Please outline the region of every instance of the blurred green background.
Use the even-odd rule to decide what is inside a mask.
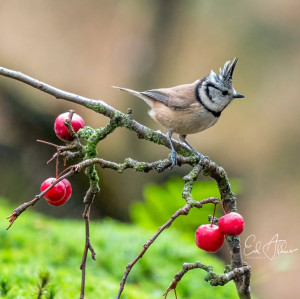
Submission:
[[[239,60],[234,76],[234,85],[237,91],[246,95],[245,100],[237,100],[225,110],[220,121],[208,130],[187,138],[202,153],[209,156],[225,168],[230,178],[237,178],[243,182],[243,191],[239,196],[238,206],[246,221],[245,231],[241,237],[243,245],[247,237],[254,234],[263,244],[269,242],[275,234],[287,242],[287,249],[300,248],[299,225],[299,159],[299,119],[300,103],[298,93],[300,73],[300,2],[296,0],[278,1],[211,1],[207,0],[121,1],[64,1],[12,0],[0,2],[0,65],[17,70],[62,89],[96,99],[100,99],[125,112],[129,106],[133,109],[134,118],[152,128],[162,130],[147,114],[148,106],[140,100],[112,89],[112,85],[127,87],[139,90],[171,86],[191,82],[208,74],[212,68],[215,72],[227,60],[237,56]],[[84,117],[87,125],[98,127],[107,124],[107,119],[88,110],[53,98],[21,83],[0,77],[0,195],[8,199],[13,207],[31,199],[38,193],[41,182],[54,174],[55,164],[46,165],[46,161],[53,155],[53,149],[35,141],[41,139],[59,143],[53,132],[53,122],[58,114],[71,108]],[[123,221],[130,221],[130,207],[133,202],[146,200],[143,191],[149,182],[161,186],[171,178],[185,175],[189,167],[182,167],[159,174],[140,174],[129,170],[121,175],[109,170],[100,170],[101,192],[95,203],[92,219],[110,217]],[[300,273],[299,249],[292,254],[280,254],[272,261],[262,257],[246,259],[253,267],[252,286],[253,292],[262,298],[297,298],[297,277]],[[100,157],[120,162],[127,156],[144,161],[151,161],[167,156],[169,150],[137,139],[134,133],[119,129],[99,145]],[[80,218],[82,213],[82,200],[87,184],[86,178],[82,175],[75,175],[71,180],[74,189],[72,200],[65,206],[53,209],[41,201],[33,208],[50,216],[69,218]],[[21,217],[13,229],[17,231],[22,221]],[[6,227],[1,221],[1,231]],[[177,200],[182,203],[179,193]]]
[[[17,298],[28,299],[37,298],[38,283],[40,283],[39,274],[50,272],[50,280],[44,289],[44,295],[41,299],[64,299],[79,298],[80,291],[81,273],[79,269],[84,244],[78,240],[84,240],[84,230],[82,221],[62,219],[58,221],[29,211],[24,216],[17,226],[8,232],[1,230],[0,234],[1,240],[0,263],[1,270],[0,277],[0,298],[13,299]],[[91,222],[91,241],[96,253],[96,261],[92,260],[89,255],[87,266],[85,298],[100,298],[111,299],[116,298],[119,289],[119,285],[127,264],[137,256],[146,240],[151,238],[156,230],[143,228],[110,220],[104,220]],[[187,262],[194,263],[197,259],[206,264],[211,264],[217,273],[223,273],[224,264],[213,255],[198,249],[193,242],[189,242],[189,235],[188,231],[185,238],[183,232],[168,229],[162,236],[158,238],[141,260],[134,266],[128,277],[123,294],[121,298],[128,299],[156,299],[161,298],[176,273],[180,271],[183,263]],[[236,298],[235,283],[231,282],[223,287],[211,287],[204,279],[206,272],[196,269],[186,275],[178,286],[177,291],[179,298],[193,299],[202,298],[206,299],[215,298],[219,299],[228,298],[232,299]],[[0,217],[4,218],[12,208],[1,198]],[[170,292],[168,299],[175,299],[174,292]],[[52,293],[54,297],[48,297]]]

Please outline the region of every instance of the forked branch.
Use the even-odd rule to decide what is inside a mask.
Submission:
[[[212,203],[219,203],[218,199],[214,198],[208,198],[210,199],[205,199],[199,202],[199,204],[197,205],[192,206],[192,205],[188,203],[171,216],[171,217],[165,224],[160,227],[159,228],[157,232],[145,243],[142,250],[134,260],[127,265],[126,270],[123,276],[122,280],[120,284],[120,288],[118,294],[116,298],[119,299],[124,289],[125,284],[128,276],[130,272],[133,267],[143,256],[149,248],[163,231],[171,226],[171,225],[179,216],[184,215],[188,215],[192,207],[202,207],[203,204]]]
[[[91,184],[90,187],[87,192],[84,199],[85,207],[84,209],[83,216],[85,223],[85,246],[83,254],[82,261],[80,267],[81,272],[82,270],[81,290],[80,299],[84,298],[85,291],[86,269],[86,263],[88,251],[92,252],[91,253],[92,260],[96,260],[96,253],[90,242],[90,230],[89,221],[91,205],[92,205],[96,194],[99,192],[99,188],[93,184]]]
[[[245,265],[239,268],[235,268],[231,271],[224,274],[218,275],[214,272],[212,266],[205,265],[199,262],[193,264],[189,263],[183,263],[182,270],[175,274],[174,278],[164,294],[164,298],[166,299],[168,294],[172,290],[174,290],[176,295],[176,288],[178,284],[185,274],[189,271],[195,269],[201,269],[207,272],[207,274],[204,279],[209,282],[211,286],[222,286],[226,284],[232,280],[240,277],[249,276],[251,269],[249,265]]]

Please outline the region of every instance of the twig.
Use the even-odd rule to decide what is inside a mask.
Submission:
[[[197,180],[198,177],[200,173],[203,169],[203,168],[199,163],[194,166],[194,168],[183,178],[184,180],[184,187],[182,193],[182,198],[183,198],[187,201],[185,202],[192,203],[193,201],[193,199],[191,195],[193,184],[195,180]]]
[[[184,263],[182,267],[182,270],[175,274],[174,278],[164,294],[164,298],[166,299],[169,292],[172,290],[176,291],[176,288],[178,284],[185,274],[189,271],[195,269],[201,269],[207,272],[207,274],[205,278],[204,279],[209,282],[211,286],[222,286],[226,284],[230,281],[238,277],[242,277],[250,272],[250,268],[251,269],[249,265],[245,265],[241,267],[233,269],[233,270],[229,272],[224,274],[218,275],[213,271],[213,267],[212,266],[203,264],[199,262],[197,262],[193,264],[189,263]]]
[[[148,249],[161,233],[167,228],[169,228],[176,218],[177,219],[179,216],[184,215],[188,215],[192,207],[202,207],[203,204],[211,203],[215,203],[217,199],[215,198],[210,198],[202,200],[200,200],[198,205],[196,205],[192,206],[192,205],[188,203],[182,208],[172,215],[170,219],[163,225],[159,228],[157,232],[145,243],[142,250],[133,261],[128,264],[120,284],[120,288],[118,294],[116,298],[119,299],[124,289],[125,284],[128,276],[131,270],[140,258],[141,259]]]
[[[109,168],[117,171],[122,172],[126,169],[131,168],[137,171],[143,172],[147,172],[151,170],[155,170],[160,172],[167,168],[171,165],[171,161],[168,159],[152,162],[140,162],[133,159],[128,158],[122,163],[117,163],[105,160],[101,158],[94,158],[90,159],[87,159],[77,164],[70,166],[59,174],[58,178],[46,189],[42,192],[34,197],[34,199],[21,205],[13,210],[12,214],[8,217],[10,224],[7,229],[9,229],[18,217],[22,213],[29,207],[35,205],[36,202],[55,185],[60,181],[72,175],[77,172],[79,172],[88,167],[93,165],[98,164],[103,168]],[[189,164],[193,163],[191,158],[183,157],[178,157],[179,165],[185,164]]]
[[[95,100],[64,91],[22,73],[2,67],[0,65],[0,75],[5,76],[20,81],[37,89],[53,96],[58,99],[62,99],[71,102],[84,106],[111,119],[118,119],[118,127],[124,127],[137,133],[138,138],[147,140],[164,146],[170,148],[170,144],[166,136],[160,132],[154,131],[132,119],[131,113],[125,114],[109,105],[101,100]],[[193,152],[187,146],[176,140],[172,141],[175,150],[180,154],[186,156],[193,155]],[[195,160],[200,159],[195,157]]]
[[[175,219],[181,215],[188,215],[189,212],[191,208],[190,204],[186,204],[183,208],[179,209],[176,213],[172,215],[170,219],[162,226],[161,226],[152,238],[147,241],[143,246],[142,250],[134,260],[127,265],[126,270],[124,274],[120,284],[120,288],[118,294],[116,298],[119,299],[124,289],[125,284],[128,276],[132,268],[137,262],[138,260],[142,258],[145,253],[151,245],[163,231],[171,225]]]
[[[85,205],[84,214],[83,212],[83,217],[85,221],[85,246],[81,263],[80,268],[82,272],[81,290],[80,299],[84,298],[85,289],[86,269],[86,264],[88,249],[91,253],[92,259],[96,261],[96,253],[91,244],[90,239],[89,219],[90,213],[90,209],[96,195],[100,190],[98,183],[99,179],[97,172],[94,165],[87,169],[86,173],[89,178],[90,186],[85,196],[83,201]]]
[[[67,127],[68,131],[73,139],[78,137],[72,126],[72,119],[75,112],[74,110],[70,109],[69,112],[68,118],[64,120],[64,125]]]
[[[240,298],[251,298],[250,280],[251,276],[251,268],[248,264],[244,262],[243,265],[249,267],[249,271],[246,272],[243,277],[243,285],[242,283],[241,288],[238,292],[240,296]]]
[[[65,159],[71,159],[78,158],[83,156],[83,147],[79,141],[77,142],[73,142],[69,144],[63,146],[48,142],[49,141],[39,140],[38,138],[37,142],[38,142],[55,147],[56,149],[56,151],[52,157],[52,158],[47,161],[47,165],[48,164],[52,161],[58,157],[56,156],[62,157]]]
[[[9,221],[10,225],[8,226],[6,230],[7,230],[12,226],[14,222],[20,215],[22,213],[29,207],[35,205],[36,202],[42,197],[54,186],[59,182],[64,179],[70,176],[74,173],[74,170],[71,169],[71,170],[67,172],[67,173],[53,181],[50,185],[49,187],[39,194],[34,197],[34,199],[28,202],[24,203],[15,209],[13,211],[11,215],[6,218],[10,220]]]
[[[84,211],[83,216],[85,223],[85,246],[81,263],[80,268],[82,272],[81,290],[80,299],[84,298],[85,287],[86,269],[86,263],[88,250],[90,250],[92,259],[96,261],[96,253],[91,244],[90,239],[89,219],[90,211],[91,206],[94,200],[94,195],[90,202],[86,203]]]

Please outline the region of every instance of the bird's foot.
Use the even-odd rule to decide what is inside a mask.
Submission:
[[[171,158],[171,160],[172,164],[170,168],[171,170],[176,164],[177,166],[177,154],[175,150],[172,150],[170,154]]]
[[[194,153],[197,158],[199,158],[199,160],[201,160],[206,159],[204,158],[210,159],[209,156],[202,155],[202,154],[195,150],[193,150]]]

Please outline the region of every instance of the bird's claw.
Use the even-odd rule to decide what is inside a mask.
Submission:
[[[200,159],[198,160],[202,160],[206,158],[209,159],[209,156],[202,155],[202,154],[197,151],[194,151],[195,156],[198,158]]]
[[[172,150],[170,154],[171,156],[171,160],[172,164],[170,168],[171,170],[176,164],[177,166],[177,154],[175,150],[173,152]]]

